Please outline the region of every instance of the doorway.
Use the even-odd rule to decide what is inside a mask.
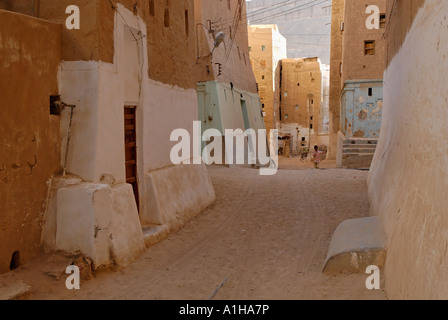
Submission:
[[[138,209],[139,207],[139,195],[138,191],[137,168],[137,157],[136,134],[136,106],[125,106],[124,111],[124,117],[125,139],[125,155],[126,177],[126,183],[131,184],[133,188],[135,198]]]
[[[241,101],[241,105],[243,117],[245,127],[245,131],[246,130],[250,129],[251,126],[250,125],[249,115],[248,112],[247,105],[246,101],[242,100]]]
[[[251,135],[247,135],[248,151],[247,156],[245,153],[245,163],[248,164],[252,161],[256,161],[256,157],[255,152],[256,140],[254,141],[251,139],[257,139]],[[244,127],[245,127],[243,131],[247,131],[247,130],[251,129],[251,125],[249,116],[249,112],[246,101],[244,100],[240,100],[243,118],[244,123]],[[255,159],[251,159],[251,156],[255,158]]]

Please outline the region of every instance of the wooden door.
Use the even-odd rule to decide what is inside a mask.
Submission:
[[[136,135],[136,106],[125,106],[124,113],[125,125],[125,147],[126,182],[132,185],[137,205],[138,208],[139,206],[138,181],[137,180],[137,158]]]

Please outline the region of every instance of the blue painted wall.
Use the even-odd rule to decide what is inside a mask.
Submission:
[[[357,81],[353,80],[345,83],[341,98],[341,131],[345,134],[346,138],[361,138],[378,139],[380,134],[382,117],[383,95],[383,80],[361,80]]]
[[[199,120],[201,123],[202,134],[209,129],[217,129],[224,135],[226,129],[240,129],[244,132],[247,129],[253,129],[257,132],[260,129],[265,129],[265,125],[262,113],[262,109],[260,99],[258,94],[244,91],[237,88],[231,88],[230,85],[224,84],[217,81],[210,81],[197,83]],[[207,143],[201,141],[202,150]]]

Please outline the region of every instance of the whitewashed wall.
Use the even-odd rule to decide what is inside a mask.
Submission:
[[[448,262],[448,199],[446,195],[448,186],[448,1],[427,0],[417,15],[401,49],[393,59],[385,72],[384,99],[384,113],[380,141],[374,160],[369,178],[369,192],[372,204],[372,214],[381,216],[388,238],[388,251],[385,271],[387,296],[392,299],[448,299],[448,277],[446,273]]]

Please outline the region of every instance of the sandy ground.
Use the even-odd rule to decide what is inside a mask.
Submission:
[[[317,299],[386,299],[383,291],[368,291],[364,285],[368,275],[360,274],[333,276],[324,276],[321,272],[331,237],[337,226],[346,219],[368,216],[369,210],[366,182],[367,172],[362,171],[334,169],[335,163],[322,163],[323,170],[313,170],[310,163],[301,164],[297,158],[280,158],[281,169],[276,176],[260,177],[258,170],[246,168],[209,167],[209,171],[217,196],[217,202],[178,232],[162,242],[148,249],[139,260],[126,269],[118,272],[104,272],[95,275],[95,279],[81,284],[81,290],[70,291],[65,288],[65,276],[57,280],[44,273],[48,268],[50,256],[44,254],[7,276],[15,281],[23,280],[33,288],[31,299],[105,299],[206,300],[212,298],[220,300],[284,300]]]

